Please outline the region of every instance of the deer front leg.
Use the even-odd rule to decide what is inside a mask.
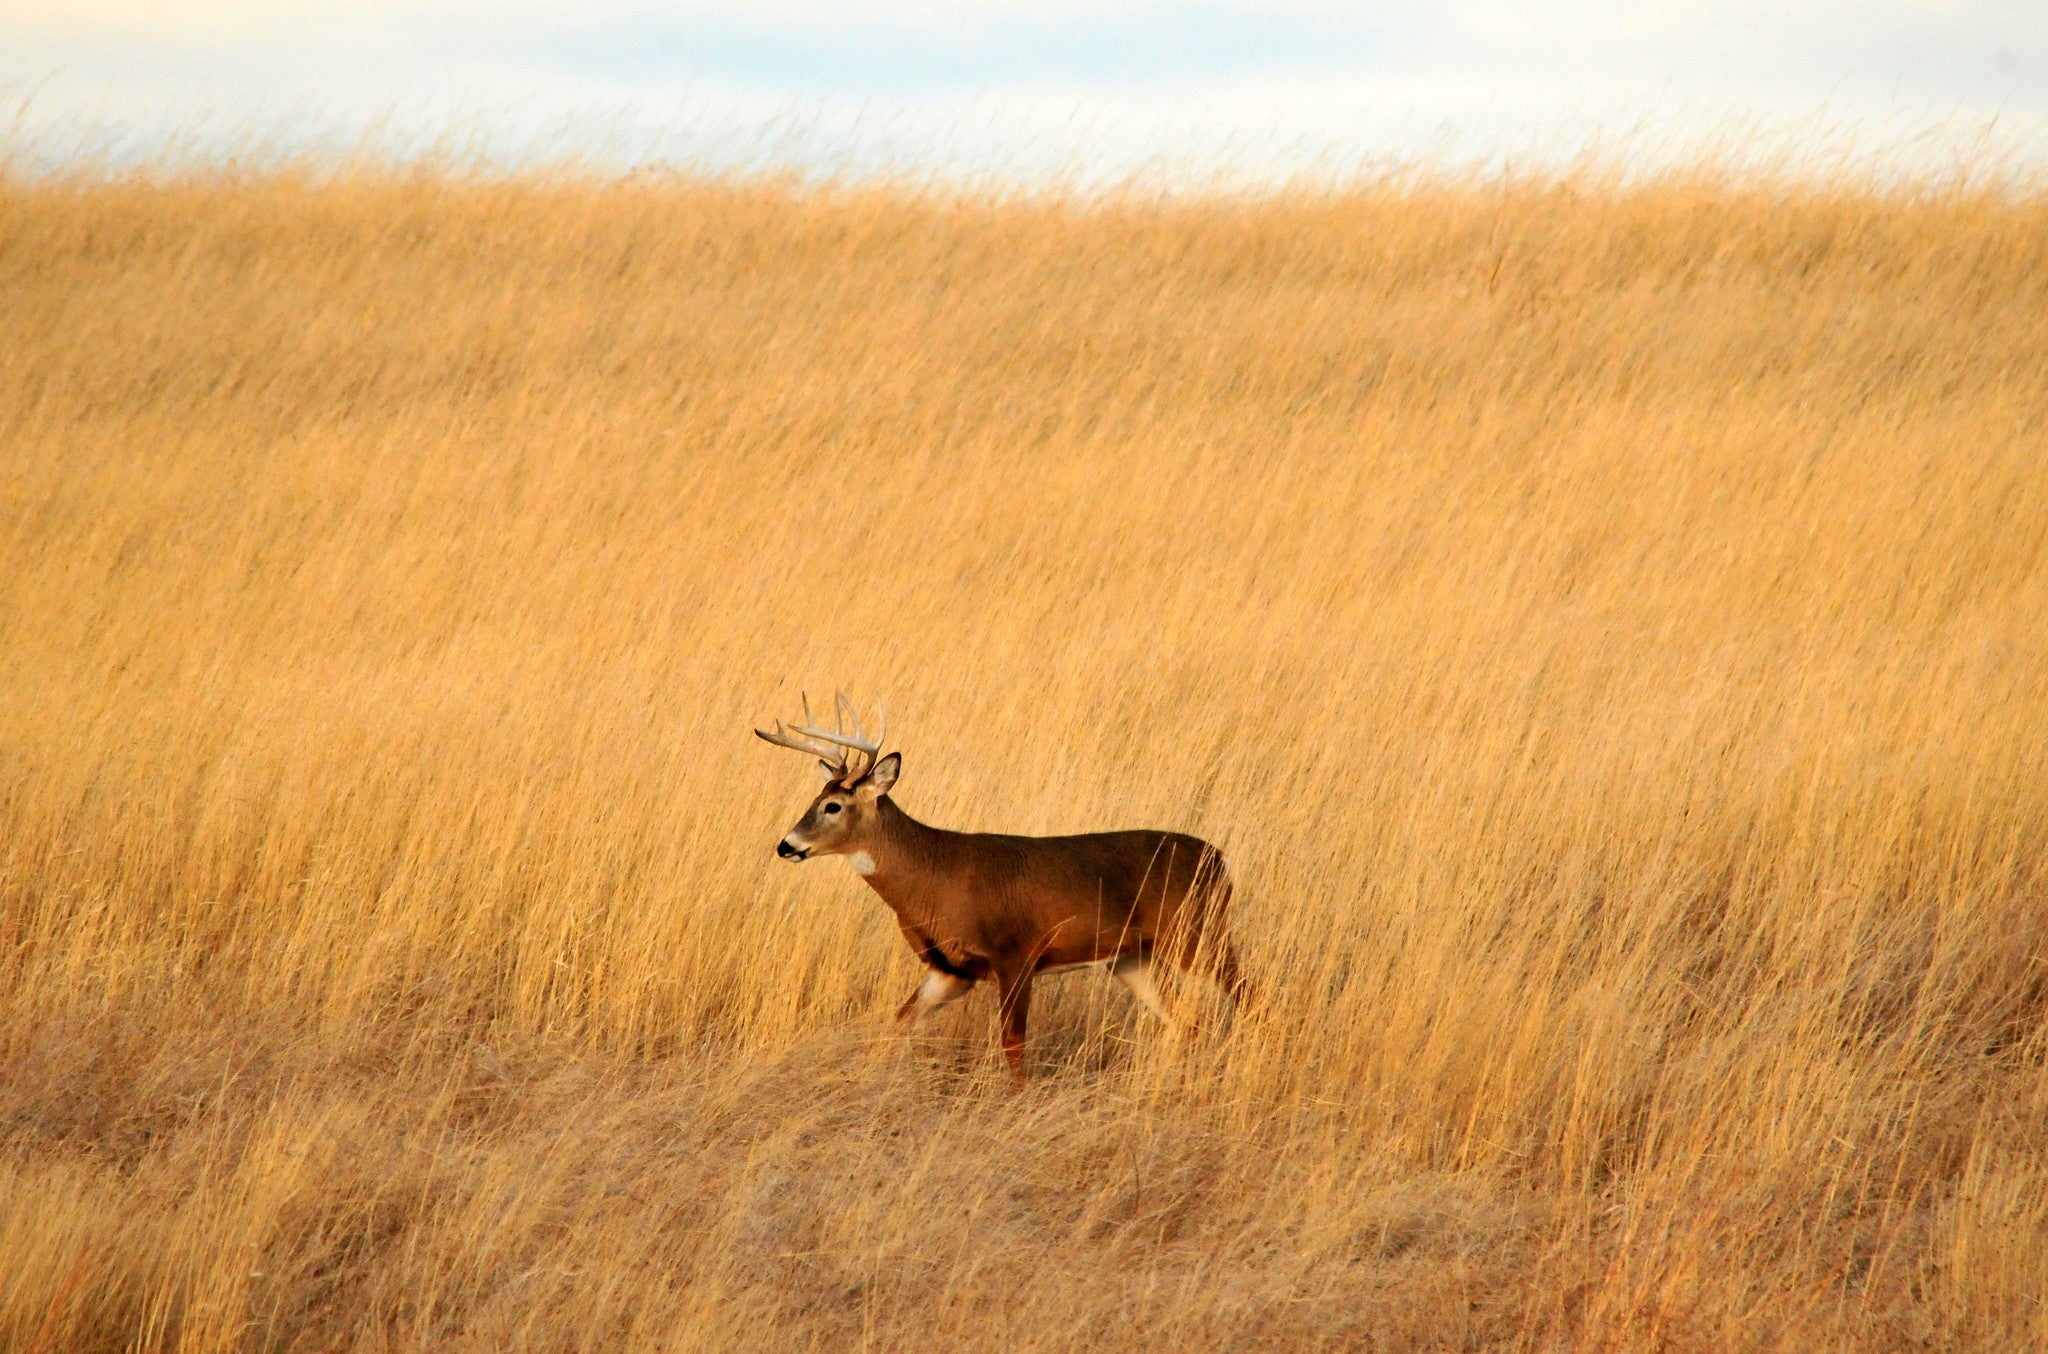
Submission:
[[[934,969],[929,973],[898,1010],[896,1017],[899,1030],[907,1033],[928,1014],[966,995],[974,985],[973,980],[950,975]]]
[[[1173,1029],[1179,1029],[1182,1023],[1168,1006],[1158,988],[1153,975],[1153,961],[1144,955],[1134,953],[1121,956],[1110,967],[1111,974],[1128,989],[1137,1000]]]
[[[1033,973],[1027,968],[1017,971],[999,970],[997,974],[1000,998],[1001,1043],[1015,1083],[1021,1086],[1028,1080],[1024,1068],[1026,1031]]]

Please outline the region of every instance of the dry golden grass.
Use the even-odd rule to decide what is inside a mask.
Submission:
[[[1651,181],[1389,182],[1343,191],[1085,201],[657,179],[480,181],[403,171],[0,182],[0,1133],[0,1346],[18,1350],[976,1348],[2018,1348],[2048,1329],[2048,199],[1675,174]],[[1006,1089],[981,993],[896,1047],[886,1017],[918,975],[885,910],[841,865],[772,859],[813,773],[747,730],[839,684],[887,702],[907,760],[899,801],[939,825],[1037,832],[1152,825],[1206,834],[1236,862],[1240,943],[1269,1006],[1178,1047],[1097,976],[1060,978],[1034,1011],[1034,1086]]]

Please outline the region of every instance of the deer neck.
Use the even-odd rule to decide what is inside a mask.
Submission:
[[[940,855],[938,839],[948,835],[917,821],[884,796],[877,801],[877,827],[866,835],[858,848],[845,854],[851,868],[893,907],[909,900],[921,881],[929,878],[936,869]]]

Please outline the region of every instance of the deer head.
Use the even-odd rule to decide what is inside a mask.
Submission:
[[[879,817],[878,803],[896,782],[901,768],[900,754],[881,755],[880,748],[887,731],[884,712],[876,738],[868,740],[855,706],[842,691],[836,694],[836,728],[832,732],[816,726],[805,698],[803,723],[787,729],[778,721],[773,732],[756,729],[757,735],[770,743],[817,756],[826,782],[798,822],[776,845],[777,856],[798,862],[815,855],[856,853]]]

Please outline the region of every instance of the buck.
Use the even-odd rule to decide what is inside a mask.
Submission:
[[[805,701],[805,723],[755,732],[769,743],[817,756],[827,782],[775,849],[780,858],[798,862],[822,855],[841,855],[891,909],[908,944],[929,971],[896,1014],[903,1031],[988,979],[997,985],[1002,1046],[1014,1077],[1023,1081],[1026,1028],[1034,978],[1090,966],[1105,966],[1139,1001],[1171,1025],[1178,1023],[1159,993],[1152,969],[1161,960],[1212,976],[1239,1006],[1249,994],[1225,930],[1232,887],[1222,854],[1196,836],[1148,830],[1045,837],[955,832],[919,823],[889,797],[901,773],[901,753],[881,754],[887,716],[870,740],[848,698],[839,692],[835,729],[818,728]]]

